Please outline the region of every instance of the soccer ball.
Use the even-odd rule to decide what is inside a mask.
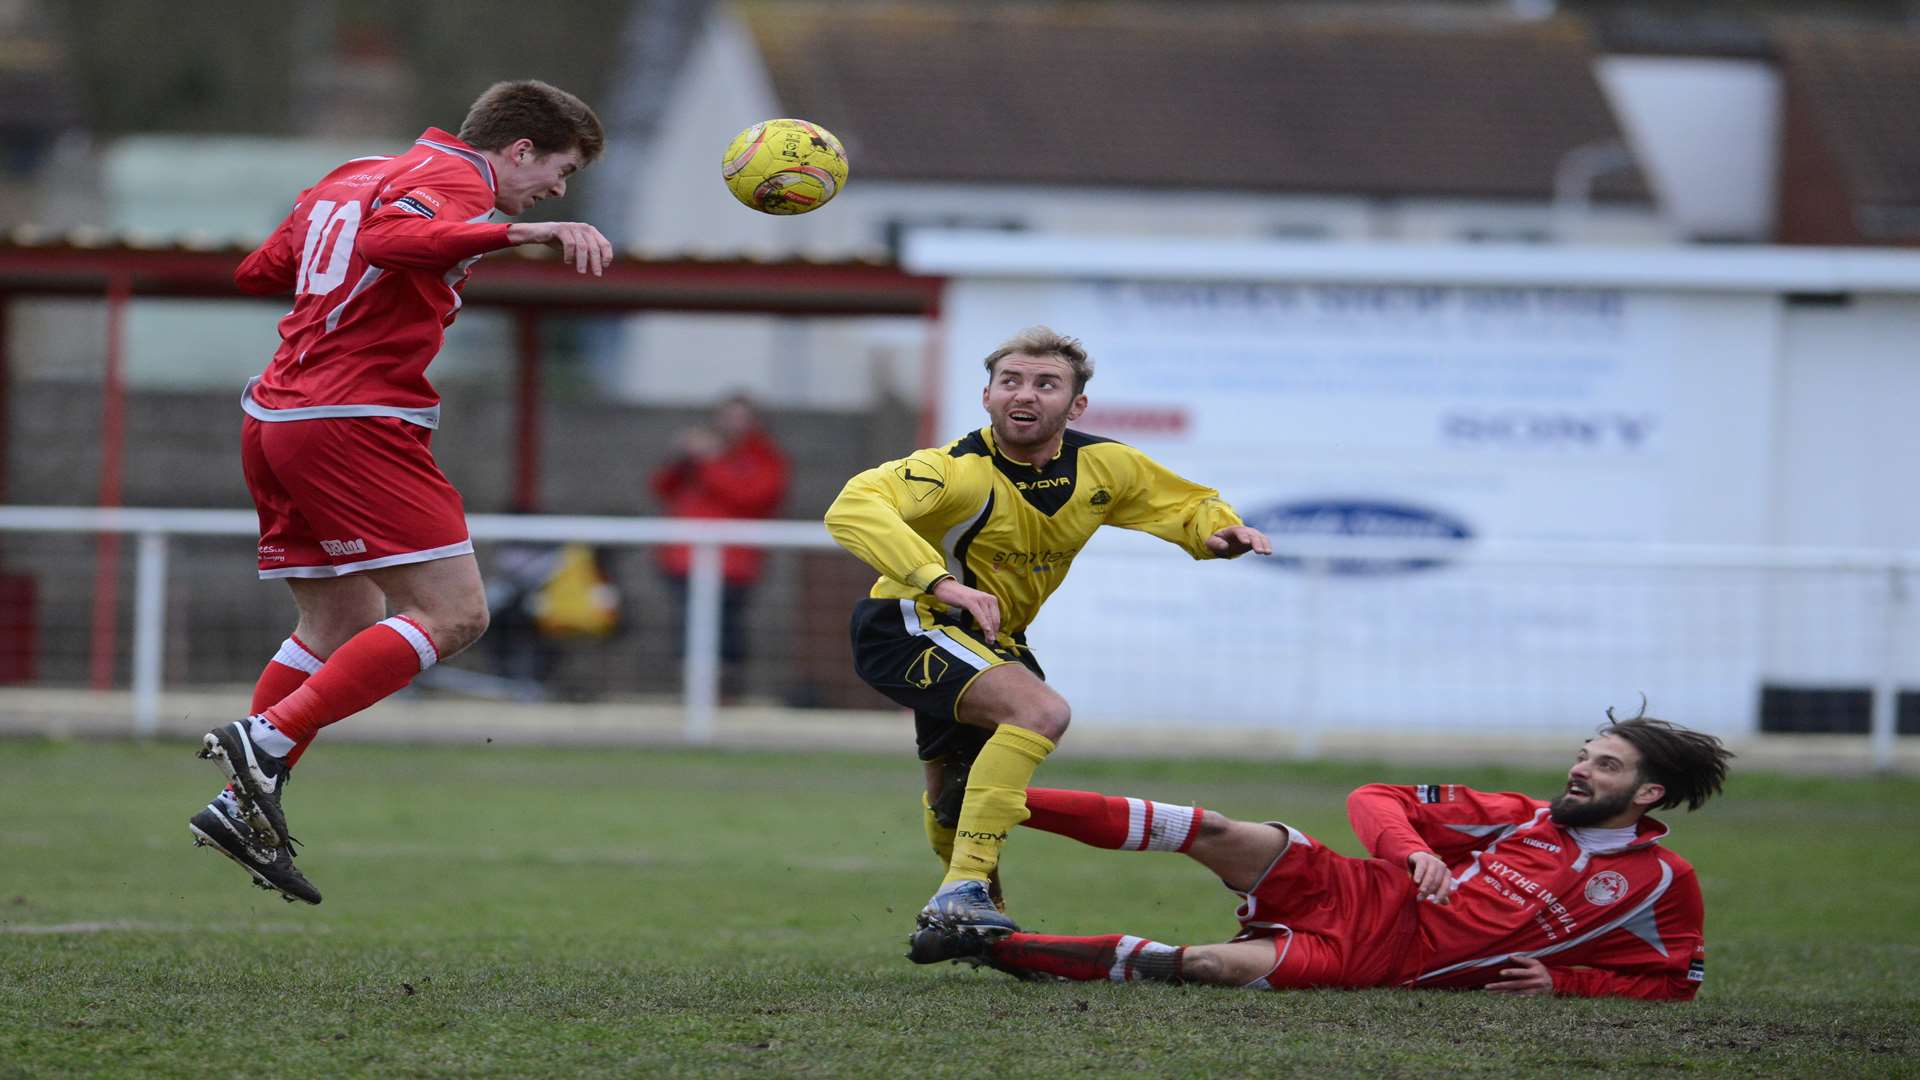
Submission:
[[[824,128],[800,119],[770,119],[753,125],[735,136],[723,157],[722,174],[729,190],[741,204],[767,214],[788,215],[805,213],[826,204],[844,186],[848,172],[847,156],[839,140]]]

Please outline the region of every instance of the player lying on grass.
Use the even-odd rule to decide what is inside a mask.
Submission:
[[[1579,750],[1562,792],[1549,803],[1514,793],[1486,793],[1455,785],[1368,785],[1347,799],[1351,825],[1373,858],[1343,857],[1285,824],[1236,821],[1204,809],[1082,792],[1031,789],[1027,825],[1102,848],[1182,852],[1205,866],[1241,897],[1239,934],[1223,944],[1174,946],[1127,935],[1079,937],[1001,931],[966,933],[934,923],[911,936],[911,960],[983,963],[1018,976],[1091,980],[1188,982],[1256,988],[1362,987],[1479,988],[1501,993],[1691,999],[1705,976],[1701,895],[1692,866],[1660,844],[1668,830],[1646,812],[1686,804],[1690,811],[1721,790],[1731,755],[1716,738],[1642,715],[1618,722],[1611,721]]]

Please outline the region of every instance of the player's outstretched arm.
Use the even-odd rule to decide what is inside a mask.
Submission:
[[[1690,1001],[1696,996],[1700,983],[1688,975],[1689,953],[1679,952],[1677,965],[1668,965],[1669,970],[1615,971],[1590,967],[1550,967],[1533,958],[1514,958],[1499,970],[1500,979],[1484,986],[1488,992],[1522,995],[1550,995],[1588,997],[1625,997],[1656,1001]]]
[[[613,258],[613,249],[606,237],[594,226],[581,222],[534,222],[510,224],[506,237],[512,245],[540,244],[561,250],[563,260],[573,264],[577,272],[601,276]]]

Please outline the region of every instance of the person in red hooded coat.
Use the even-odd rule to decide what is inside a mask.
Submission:
[[[749,396],[738,392],[718,404],[711,425],[692,428],[681,434],[675,456],[651,474],[650,489],[669,517],[697,519],[752,519],[773,517],[785,499],[790,471],[787,456],[762,424],[758,408]],[[763,552],[753,547],[725,547],[722,552],[721,659],[723,663],[723,686],[730,692],[738,692],[742,667],[749,652],[744,615],[751,592],[761,575]],[[684,628],[691,554],[686,544],[659,547],[657,559],[675,602],[677,646],[684,647]]]

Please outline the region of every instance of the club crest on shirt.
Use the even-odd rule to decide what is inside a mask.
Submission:
[[[1604,906],[1612,904],[1622,898],[1628,890],[1628,884],[1624,876],[1614,871],[1603,871],[1589,879],[1584,890],[1586,899],[1597,906]]]

